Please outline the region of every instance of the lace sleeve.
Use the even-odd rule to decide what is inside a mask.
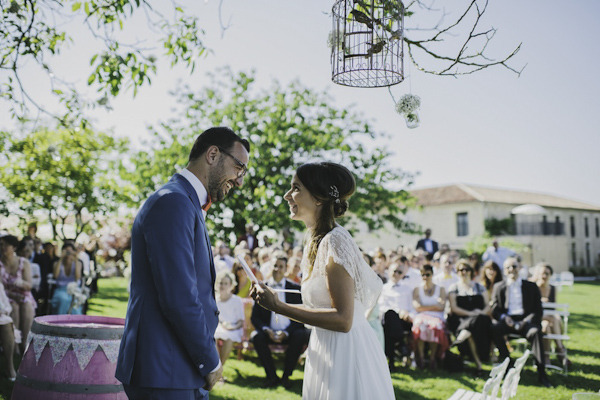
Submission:
[[[329,234],[324,237],[319,247],[315,267],[317,275],[324,275],[326,266],[329,264],[330,260],[344,267],[354,281],[355,289],[355,298],[359,300],[366,308],[371,308],[375,303],[382,289],[382,283],[380,279],[377,275],[365,261],[360,250],[349,233],[343,228],[338,226],[332,230]]]

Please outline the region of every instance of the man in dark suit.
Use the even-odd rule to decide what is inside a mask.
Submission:
[[[439,249],[438,242],[430,239],[431,233],[431,229],[428,228],[425,232],[425,238],[419,240],[417,244],[416,249],[422,249],[426,251],[430,254],[432,255],[436,253]]]
[[[215,271],[209,236],[205,224],[206,212],[212,201],[222,201],[230,190],[243,184],[249,157],[249,143],[235,134],[230,128],[210,128],[198,137],[191,150],[187,167],[173,176],[169,182],[149,197],[140,210],[134,222],[131,241],[132,255],[131,289],[125,325],[116,370],[116,377],[120,380],[129,399],[193,400],[208,399],[208,393],[222,375],[222,367],[215,344],[214,333],[218,323],[218,311],[214,294]]]
[[[501,361],[510,355],[506,345],[505,335],[511,333],[523,336],[531,343],[538,371],[539,384],[548,387],[552,386],[546,374],[545,369],[543,347],[543,337],[541,323],[543,312],[540,290],[535,283],[523,280],[519,276],[520,266],[516,258],[509,257],[504,264],[504,271],[506,279],[494,285],[492,296],[492,311],[494,319],[498,322],[492,326],[492,333],[494,342],[499,351]]]
[[[247,246],[250,251],[254,251],[258,246],[258,240],[254,232],[254,226],[252,223],[248,223],[245,228],[246,230],[244,234],[239,236],[237,240],[238,244],[244,241],[246,242]]]
[[[296,366],[304,347],[308,343],[309,332],[303,325],[284,316],[275,314],[271,311],[265,309],[255,303],[252,312],[251,321],[256,330],[253,334],[252,342],[266,373],[266,380],[263,387],[274,387],[280,384],[287,389],[292,385],[289,378]],[[275,260],[272,278],[267,281],[267,285],[276,289],[291,289],[300,290],[300,286],[284,278],[287,265],[287,257],[280,255]],[[277,376],[269,344],[286,344],[287,348],[285,353],[284,368],[281,380]],[[302,304],[301,293],[288,293],[278,292],[280,299],[290,304]]]

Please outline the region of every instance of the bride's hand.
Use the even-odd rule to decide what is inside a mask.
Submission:
[[[252,288],[250,294],[254,301],[264,308],[270,310],[275,311],[278,305],[279,299],[277,293],[267,286],[260,280],[257,285],[253,283]]]

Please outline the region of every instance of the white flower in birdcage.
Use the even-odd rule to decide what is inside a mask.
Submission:
[[[400,114],[404,116],[406,123],[407,127],[411,129],[420,126],[420,119],[417,110],[420,106],[421,102],[419,96],[411,94],[405,94],[396,104],[396,111]]]

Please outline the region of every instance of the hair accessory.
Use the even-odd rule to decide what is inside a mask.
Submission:
[[[340,203],[339,196],[339,192],[336,186],[335,185],[331,185],[333,186],[330,186],[330,190],[329,195],[335,199],[335,203]]]

